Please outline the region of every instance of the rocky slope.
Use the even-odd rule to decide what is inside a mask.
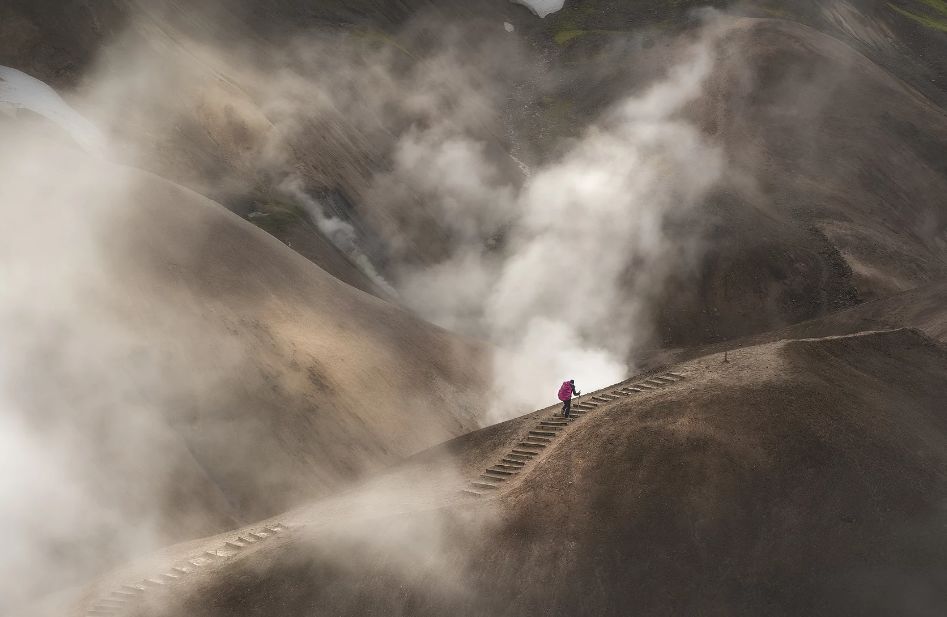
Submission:
[[[646,615],[703,614],[829,615],[852,612],[868,615],[937,615],[945,609],[941,589],[947,546],[941,523],[947,488],[947,423],[942,406],[947,355],[942,345],[910,329],[787,341],[740,349],[725,365],[719,355],[705,356],[673,367],[683,381],[604,403],[569,426],[533,460],[484,498],[450,496],[436,470],[450,464],[470,475],[491,465],[536,420],[533,416],[474,433],[416,459],[400,471],[344,498],[337,515],[330,504],[283,515],[290,529],[282,539],[238,554],[175,585],[189,592],[172,600],[157,591],[155,606],[141,605],[141,615],[293,615],[315,610],[317,614],[508,615],[533,614]],[[387,513],[379,516],[363,508],[365,503],[385,503]]]
[[[615,103],[661,76],[699,26],[691,11],[700,3],[619,3],[590,0],[569,2],[563,10],[539,21],[522,8],[502,2],[310,5],[284,2],[262,8],[252,3],[201,3],[182,12],[176,4],[115,3],[110,10],[73,6],[75,23],[95,22],[81,37],[63,35],[64,20],[48,20],[40,5],[11,5],[9,24],[32,42],[9,47],[0,58],[62,83],[76,82],[97,43],[109,42],[112,55],[144,49],[157,66],[188,66],[188,75],[175,77],[181,95],[171,101],[148,101],[120,91],[124,106],[138,109],[114,129],[133,143],[146,142],[139,164],[219,200],[258,223],[281,217],[280,177],[292,169],[310,196],[335,203],[383,274],[389,261],[429,264],[442,259],[455,233],[432,213],[431,196],[403,197],[372,191],[374,177],[389,168],[393,149],[414,118],[389,112],[384,126],[367,121],[356,108],[322,110],[291,122],[288,134],[240,57],[311,71],[328,69],[286,54],[287,42],[303,31],[314,46],[327,45],[353,63],[395,58],[391,67],[433,69],[439,46],[430,42],[460,23],[464,32],[452,45],[469,50],[470,63],[483,71],[486,109],[464,130],[487,145],[489,158],[518,182],[509,150],[533,165],[550,159]],[[865,1],[810,6],[806,3],[715,3],[728,14],[729,32],[718,42],[716,63],[704,98],[690,116],[728,156],[728,179],[691,219],[667,221],[698,234],[708,250],[694,271],[686,272],[653,302],[661,342],[673,346],[728,339],[811,318],[942,277],[945,271],[943,194],[947,177],[941,154],[947,131],[942,89],[947,80],[937,58],[947,36],[937,28],[939,11],[932,3]],[[272,227],[277,235],[341,279],[376,294],[378,288],[302,216]],[[46,47],[53,36],[76,66],[52,69],[56,59],[15,51]],[[275,138],[291,153],[274,166],[260,159]],[[507,49],[507,68],[477,51],[489,47]],[[240,40],[239,52],[226,58],[213,51],[224,40]],[[517,29],[513,38],[499,26],[506,20]],[[130,27],[120,39],[108,38],[125,23]],[[743,13],[776,19],[740,21]],[[164,126],[154,118],[175,118]]]
[[[5,438],[16,448],[15,467],[33,478],[16,492],[18,508],[47,510],[11,547],[10,560],[24,543],[29,552],[3,582],[4,603],[70,583],[139,552],[229,528],[333,491],[431,445],[481,426],[489,363],[488,350],[480,343],[459,338],[341,282],[262,231],[198,194],[152,175],[100,161],[32,135],[24,145],[20,131],[1,126],[0,155],[5,181],[0,184],[0,203],[4,204],[3,256],[6,272],[0,315],[6,349],[2,395]],[[63,555],[58,548],[74,534],[86,539]],[[49,173],[58,179],[52,190],[42,181]]]

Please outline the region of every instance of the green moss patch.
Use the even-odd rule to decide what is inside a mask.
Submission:
[[[302,226],[311,226],[312,222],[307,212],[301,206],[283,202],[268,201],[255,204],[255,209],[246,217],[250,222],[279,239],[284,239],[290,230]]]
[[[917,12],[901,7],[889,2],[888,7],[900,14],[924,26],[943,32],[947,32],[947,3],[943,0],[919,0],[919,4],[926,8],[926,10],[919,8],[924,12]]]

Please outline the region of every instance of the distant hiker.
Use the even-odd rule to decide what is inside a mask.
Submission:
[[[579,396],[581,393],[575,389],[574,380],[564,381],[559,390],[558,397],[563,403],[562,410],[563,416],[567,418],[570,417],[571,407],[571,400],[573,395]]]

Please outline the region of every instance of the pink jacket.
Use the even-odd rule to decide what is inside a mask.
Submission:
[[[558,397],[563,402],[571,399],[573,392],[573,384],[569,381],[565,381],[562,385],[559,390]]]

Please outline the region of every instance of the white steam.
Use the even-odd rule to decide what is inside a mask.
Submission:
[[[369,257],[362,250],[358,242],[358,235],[354,227],[349,223],[327,213],[325,207],[305,191],[303,187],[303,181],[297,176],[291,176],[280,184],[279,189],[304,207],[310,218],[319,230],[331,243],[351,260],[361,272],[381,290],[394,299],[399,294],[379,272]]]
[[[713,62],[708,47],[700,46],[662,82],[618,105],[553,162],[532,167],[523,186],[520,165],[486,136],[498,123],[508,84],[520,78],[505,50],[448,45],[420,59],[393,45],[377,57],[332,42],[293,46],[254,66],[252,54],[218,52],[215,59],[241,87],[208,78],[183,55],[129,54],[106,65],[89,107],[108,119],[126,118],[134,156],[149,138],[168,140],[133,162],[175,172],[198,188],[226,183],[235,194],[255,184],[260,169],[283,181],[277,187],[306,207],[318,228],[383,288],[388,285],[359,248],[353,225],[330,215],[302,186],[349,189],[392,249],[391,277],[402,301],[440,325],[488,338],[499,347],[488,421],[548,404],[561,381],[572,377],[583,391],[613,383],[626,375],[629,355],[651,341],[651,303],[696,238],[668,236],[667,218],[696,206],[721,174],[721,156],[680,113],[698,97]],[[48,585],[61,588],[106,565],[154,548],[166,535],[163,525],[172,519],[192,530],[215,529],[231,511],[216,492],[188,511],[195,521],[178,521],[187,506],[173,503],[175,517],[162,511],[168,491],[182,484],[176,467],[196,470],[166,420],[172,416],[200,441],[209,434],[202,414],[169,414],[179,409],[229,409],[236,375],[251,358],[266,366],[258,383],[275,392],[286,366],[262,319],[288,302],[273,301],[269,276],[257,308],[240,318],[254,279],[224,271],[211,290],[221,295],[212,301],[190,290],[209,286],[200,278],[152,276],[112,280],[128,255],[109,224],[161,186],[113,165],[77,166],[74,153],[43,145],[18,144],[0,142],[0,198],[6,229],[0,248],[4,279],[0,292],[0,332],[6,343],[0,362],[0,444],[3,454],[0,520],[10,530],[26,530],[0,559],[0,610],[24,603]],[[181,259],[160,263],[157,273],[187,271],[222,238],[194,229],[195,238],[160,235],[162,243],[180,240]],[[307,312],[287,311],[294,364],[297,342],[308,336],[320,358],[334,356],[323,338],[338,322],[302,323]],[[345,369],[352,383],[379,382],[376,371],[386,366],[367,335],[359,344],[372,367]],[[108,543],[90,541],[66,564],[56,551],[81,534],[108,537]],[[217,484],[195,475],[181,495],[203,495]],[[261,333],[244,347],[230,330],[238,322]],[[217,157],[200,170],[201,146]],[[122,469],[129,485],[113,480],[113,469]],[[23,481],[27,472],[45,474],[40,482]],[[389,404],[411,409],[411,396]],[[258,387],[242,372],[243,386]],[[293,158],[298,148],[308,166]],[[207,134],[212,147],[195,138]]]
[[[425,155],[397,158],[398,177],[440,199],[446,225],[456,230],[459,241],[448,259],[434,267],[409,270],[403,277],[402,294],[417,310],[447,327],[465,327],[485,334],[502,349],[496,359],[494,420],[551,402],[557,385],[572,377],[581,389],[594,389],[620,380],[626,375],[628,354],[648,343],[652,333],[648,307],[671,273],[680,269],[696,238],[669,237],[664,226],[669,215],[695,206],[722,174],[722,157],[680,113],[684,106],[698,97],[713,63],[708,46],[694,47],[689,60],[675,68],[666,79],[643,94],[627,99],[597,126],[590,129],[563,157],[535,171],[519,193],[491,182],[492,168],[475,145],[460,146],[456,138],[439,142],[436,135],[407,135],[400,151],[413,152],[419,142]],[[507,248],[499,254],[474,241],[506,229]]]

